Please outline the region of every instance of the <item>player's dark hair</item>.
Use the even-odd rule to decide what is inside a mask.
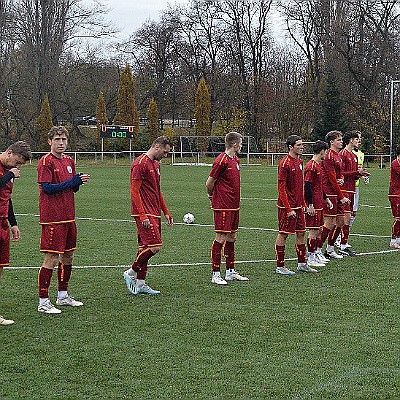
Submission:
[[[242,135],[240,133],[232,131],[232,132],[227,133],[225,136],[225,145],[227,148],[231,148],[232,147],[242,139]]]
[[[53,126],[48,133],[48,139],[51,140],[57,135],[61,135],[60,136],[64,134],[68,139],[69,137],[69,133],[67,129],[63,126]]]
[[[151,147],[155,147],[158,144],[164,147],[168,145],[172,146],[171,145],[171,142],[169,138],[165,136],[160,136],[155,139],[152,144]]]
[[[400,154],[400,146],[399,144],[396,148],[396,156],[399,156]]]
[[[357,130],[351,130],[353,131],[348,131],[344,133],[343,138],[343,146],[346,146],[353,138],[357,138],[361,137],[361,132]]]
[[[329,149],[327,143],[321,140],[317,140],[313,145],[313,150],[314,154],[318,154],[323,150]]]
[[[15,154],[21,156],[24,160],[25,162],[32,159],[32,155],[30,146],[27,142],[23,141],[17,141],[8,147],[6,151],[12,151],[14,155]]]
[[[325,141],[327,142],[329,147],[330,147],[331,143],[331,141],[333,141],[338,138],[338,137],[343,136],[342,132],[337,130],[333,130],[333,131],[328,132],[325,137]]]
[[[286,143],[287,146],[289,150],[291,148],[288,146],[294,147],[297,141],[303,139],[298,135],[291,135],[287,138]]]

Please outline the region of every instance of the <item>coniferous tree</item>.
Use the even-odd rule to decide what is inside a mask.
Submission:
[[[153,142],[159,135],[159,113],[157,104],[154,98],[153,97],[150,101],[147,111],[147,125],[150,137],[150,141]]]
[[[52,118],[52,114],[48,97],[46,94],[41,106],[41,110],[39,115],[36,119],[36,124],[38,132],[39,140],[39,150],[45,151],[48,150],[48,133],[53,125]]]
[[[211,102],[208,87],[206,83],[204,78],[201,78],[198,85],[195,97],[195,111],[194,115],[196,119],[196,136],[209,136],[211,131],[210,116]],[[201,152],[207,151],[208,145],[208,140],[199,140],[199,144]]]
[[[326,74],[325,83],[324,81],[322,96],[320,103],[320,113],[315,126],[313,137],[314,140],[320,139],[324,140],[325,135],[330,131],[335,130],[346,131],[346,126],[344,121],[343,108],[343,102],[332,70],[328,70]]]
[[[117,112],[115,116],[113,121],[114,125],[131,125],[135,126],[135,139],[138,133],[139,121],[139,115],[135,99],[135,83],[133,78],[132,73],[131,67],[127,64],[123,70],[120,77],[117,99]],[[125,142],[120,142],[123,148],[127,149],[127,144],[123,143]],[[133,138],[133,142],[135,141]]]

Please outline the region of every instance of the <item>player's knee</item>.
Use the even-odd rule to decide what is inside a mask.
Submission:
[[[61,257],[61,262],[66,265],[72,265],[73,259],[73,252],[65,252]]]
[[[151,247],[151,251],[155,254],[161,251],[162,246],[161,245],[157,246]]]

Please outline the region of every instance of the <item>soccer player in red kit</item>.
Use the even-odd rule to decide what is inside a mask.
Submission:
[[[132,215],[135,220],[137,228],[138,251],[137,256],[131,268],[124,272],[123,276],[128,289],[132,294],[136,295],[141,293],[146,294],[155,295],[161,292],[153,289],[144,282],[147,275],[148,261],[151,257],[161,250],[162,246],[161,231],[161,210],[164,213],[168,226],[173,226],[173,218],[169,212],[160,189],[160,166],[159,161],[168,155],[171,147],[169,138],[161,136],[154,140],[149,150],[137,158],[132,164],[130,180],[131,187]]]
[[[390,243],[390,247],[394,249],[400,249],[400,145],[396,149],[396,159],[393,160],[391,164],[390,174],[389,199],[391,206],[392,213],[394,220],[392,227],[392,235]]]
[[[354,197],[356,189],[356,181],[362,176],[367,176],[371,175],[363,168],[359,168],[357,155],[354,153],[354,149],[358,148],[361,137],[361,133],[358,131],[348,131],[343,136],[343,145],[344,147],[339,153],[342,160],[342,173],[344,180],[341,190],[344,195],[350,200],[350,204],[346,203],[344,206],[344,220],[341,232],[341,237],[339,253],[343,255],[354,256],[357,254],[348,247],[348,241],[350,229],[350,222],[353,210],[354,201]]]
[[[324,266],[329,261],[322,254],[320,240],[321,231],[323,224],[323,215],[324,203],[327,203],[327,208],[332,207],[332,203],[323,193],[321,162],[325,157],[326,151],[328,147],[326,142],[318,140],[313,144],[313,157],[306,165],[304,169],[304,184],[306,207],[306,212],[305,217],[306,223],[306,227],[309,231],[307,242],[309,256],[307,262],[308,268],[308,272],[318,272],[314,267]]]
[[[21,237],[13,209],[11,197],[13,187],[14,179],[20,177],[20,167],[32,158],[30,147],[25,141],[18,141],[7,148],[4,152],[0,154],[0,279],[3,271],[3,268],[9,266],[10,254],[10,225],[11,227],[12,241],[18,241]],[[0,316],[0,326],[15,324],[14,321],[6,319]]]
[[[296,273],[285,267],[285,246],[288,235],[296,234],[295,244],[298,257],[298,271],[309,272],[309,268],[306,263],[305,228],[304,206],[305,207],[303,179],[302,161],[300,157],[304,150],[303,142],[300,136],[296,135],[292,135],[288,137],[286,142],[289,152],[280,162],[278,168],[278,203],[277,201],[279,229],[275,245],[276,255],[276,273],[284,275],[293,275]]]
[[[211,172],[206,182],[206,187],[209,199],[211,200],[211,207],[214,212],[214,220],[215,238],[212,247],[211,255],[212,259],[212,275],[211,282],[220,285],[226,285],[228,281],[247,281],[248,278],[240,275],[235,269],[235,255],[234,246],[236,239],[236,233],[238,229],[240,202],[240,171],[238,154],[240,153],[242,145],[242,135],[236,132],[229,132],[225,137],[225,152],[221,153],[214,161]],[[225,279],[221,278],[220,269],[223,248],[226,264],[226,270]]]
[[[40,250],[44,255],[43,263],[38,275],[39,297],[38,311],[47,314],[58,314],[62,312],[50,302],[48,291],[54,268],[58,264],[57,274],[58,278],[58,292],[56,304],[60,306],[71,306],[75,307],[82,306],[82,302],[76,300],[68,294],[68,285],[72,270],[73,254],[76,249],[77,230],[76,229],[74,195],[79,189],[80,185],[88,182],[91,176],[87,174],[77,174],[75,170],[75,164],[72,158],[64,154],[68,143],[69,134],[66,128],[62,126],[55,126],[48,132],[48,142],[51,151],[40,159],[38,166],[38,180],[40,192],[39,202],[40,222],[42,229],[40,244]]]
[[[344,213],[343,204],[350,204],[350,200],[342,193],[341,187],[344,181],[342,173],[342,162],[339,153],[343,146],[342,132],[334,130],[329,132],[325,138],[329,146],[325,158],[321,163],[323,174],[323,188],[324,192],[331,202],[333,206],[332,208],[324,207],[324,223],[321,235],[321,245],[328,239],[328,243],[327,248],[324,254],[325,258],[340,259],[344,256],[337,254],[334,250],[334,244],[336,239],[340,233],[344,220]]]

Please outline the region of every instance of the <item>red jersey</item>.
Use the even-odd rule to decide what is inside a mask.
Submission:
[[[320,164],[314,160],[310,160],[306,165],[304,171],[304,182],[311,182],[313,204],[315,209],[323,209],[324,203],[323,191],[322,178],[322,169]]]
[[[391,165],[390,174],[389,197],[400,197],[400,159],[396,157],[396,159],[392,161]]]
[[[53,184],[63,183],[76,175],[74,160],[69,156],[63,154],[61,160],[52,154],[48,153],[39,160],[38,169],[38,180],[40,192],[39,202],[40,220],[40,224],[63,223],[70,222],[75,220],[75,216],[74,193],[73,189],[68,189],[52,194],[45,194],[40,184],[45,182]]]
[[[131,181],[136,180],[142,181],[139,191],[145,214],[154,217],[161,218],[161,202],[160,179],[160,165],[157,160],[152,160],[145,154],[141,154],[133,163],[131,167],[131,175],[130,177]],[[139,216],[139,211],[132,198],[131,216]]]
[[[290,209],[294,210],[305,206],[304,196],[303,173],[302,160],[299,158],[293,158],[288,153],[280,162],[278,168],[278,199],[277,206],[280,208],[285,208],[289,211]]]
[[[240,159],[236,156],[230,157],[224,152],[219,155],[214,161],[211,172],[209,176],[216,180],[213,191],[211,204],[213,210],[239,210],[240,206],[240,165],[239,167]]]
[[[8,214],[9,200],[10,200],[13,186],[13,183],[14,179],[11,179],[5,186],[0,189],[0,217],[4,218],[8,218]],[[7,169],[0,163],[0,176],[2,176],[6,174],[9,170]]]
[[[327,149],[325,159],[321,163],[323,174],[323,190],[327,196],[338,196],[339,201],[344,197],[342,193],[341,189],[337,181],[339,179],[343,179],[342,170],[342,161],[340,155],[332,149]]]
[[[356,181],[359,177],[358,168],[358,158],[356,154],[352,152],[350,152],[345,148],[339,152],[342,162],[342,173],[344,177],[344,183],[341,189],[342,192],[346,192],[355,193]]]

